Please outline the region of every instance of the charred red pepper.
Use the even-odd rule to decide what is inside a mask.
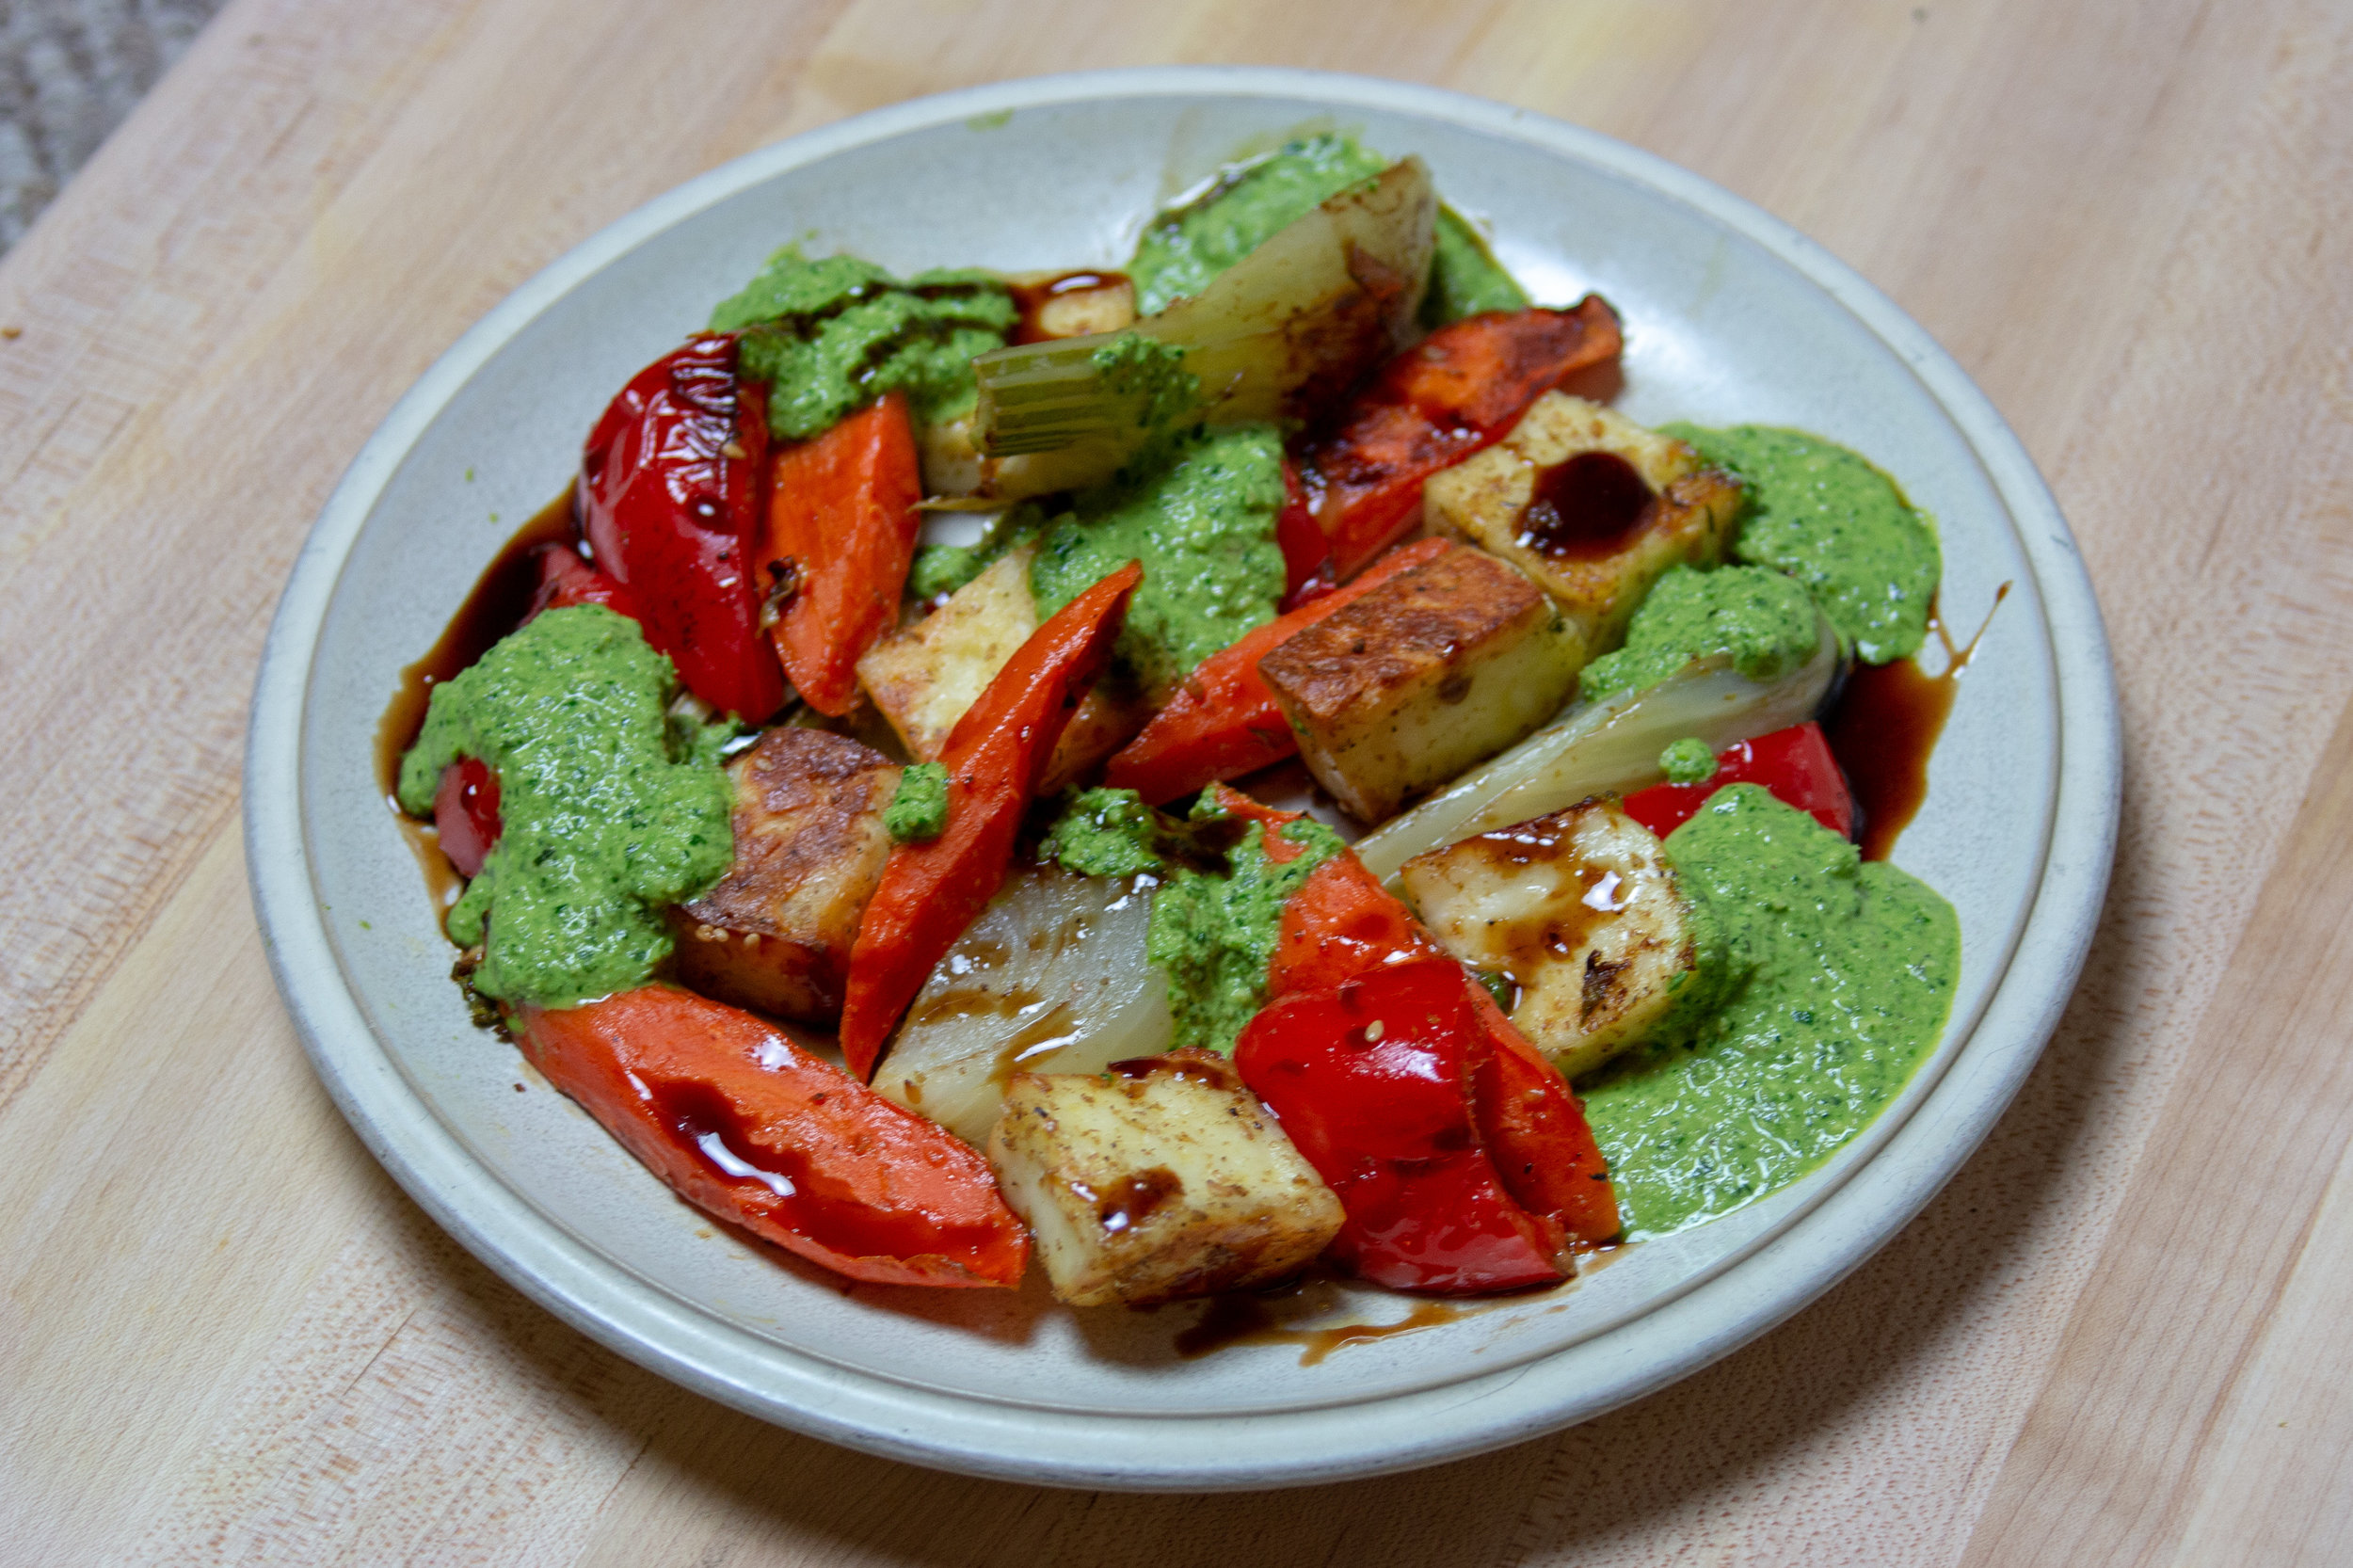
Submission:
[[[1330,550],[1308,497],[1296,461],[1287,456],[1280,466],[1285,490],[1285,504],[1276,520],[1276,541],[1285,558],[1286,588],[1281,606],[1289,612],[1331,592],[1335,585],[1328,572]]]
[[[1312,510],[1330,552],[1332,580],[1346,583],[1417,520],[1425,479],[1504,437],[1536,398],[1572,376],[1615,360],[1623,338],[1615,312],[1596,295],[1567,311],[1536,309],[1477,315],[1448,325],[1391,360],[1350,403],[1329,432],[1309,441],[1302,453],[1302,476]]]
[[[1443,958],[1397,965],[1325,991],[1304,992],[1272,1003],[1243,1029],[1234,1059],[1245,1081],[1277,1116],[1289,1139],[1340,1199],[1348,1217],[1330,1253],[1359,1275],[1393,1288],[1441,1293],[1484,1293],[1561,1279],[1559,1231],[1512,1199],[1482,1136],[1475,1112],[1476,1083],[1496,1050],[1473,1009],[1460,967]]]
[[[561,544],[547,544],[534,552],[538,568],[538,584],[525,617],[526,622],[544,611],[584,604],[599,604],[632,619],[638,618],[634,602],[627,588],[609,574],[599,569],[572,549]]]
[[[949,734],[940,758],[949,776],[946,828],[931,841],[894,844],[878,885],[863,912],[850,964],[839,1039],[851,1070],[861,1081],[871,1077],[889,1032],[940,958],[990,901],[1002,883],[1019,824],[1068,721],[1107,664],[1143,570],[1132,561],[1074,599],[1035,632],[1002,667]]]
[[[1576,1097],[1556,1068],[1522,1036],[1483,987],[1448,959],[1489,1048],[1479,1056],[1473,1075],[1473,1098],[1480,1132],[1513,1199],[1552,1225],[1564,1245],[1593,1245],[1612,1239],[1622,1227],[1606,1165]],[[1322,995],[1388,968],[1443,958],[1443,952],[1402,902],[1384,888],[1351,853],[1325,861],[1286,905],[1270,970],[1269,996]]]
[[[1257,669],[1258,661],[1289,637],[1330,615],[1398,573],[1417,567],[1455,547],[1449,541],[1427,538],[1389,553],[1349,585],[1321,595],[1246,634],[1230,647],[1204,660],[1137,737],[1108,761],[1104,781],[1110,787],[1133,789],[1149,803],[1157,804],[1200,789],[1214,780],[1237,777],[1296,753],[1297,741]]]
[[[828,715],[846,715],[857,698],[856,660],[895,622],[920,521],[914,507],[921,498],[918,456],[904,395],[895,391],[815,439],[775,454],[764,528],[755,552],[764,592],[775,596],[778,608],[770,632],[786,675],[810,706]]]
[[[479,874],[486,856],[501,837],[503,825],[499,811],[500,787],[496,774],[480,759],[463,756],[444,768],[434,799],[433,814],[440,846],[454,867],[468,879]]]
[[[737,341],[731,334],[702,335],[638,374],[609,405],[585,444],[578,489],[580,516],[598,568],[627,587],[649,645],[672,659],[686,688],[712,708],[755,723],[780,708],[787,695],[776,657],[759,624],[760,592],[750,557],[765,498],[763,484],[768,440],[762,387],[737,377]]]
[[[1029,1256],[1029,1234],[1003,1202],[986,1159],[936,1124],[888,1101],[754,1016],[685,991],[652,985],[564,1011],[523,1010],[519,1019],[521,1048],[555,1086],[580,1103],[640,1160],[696,1206],[841,1274],[875,1284],[1010,1288],[1018,1284]]]
[[[1625,811],[1662,839],[1698,812],[1710,794],[1733,783],[1756,783],[1785,803],[1813,815],[1823,825],[1844,837],[1854,838],[1857,812],[1848,783],[1818,724],[1810,722],[1738,743],[1717,753],[1717,770],[1709,779],[1693,784],[1662,783],[1629,794],[1621,802]]]

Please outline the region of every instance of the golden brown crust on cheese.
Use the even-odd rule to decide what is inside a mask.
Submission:
[[[782,728],[768,731],[728,769],[735,789],[735,858],[725,877],[705,895],[672,911],[680,979],[712,997],[784,1017],[824,1023],[839,1016],[850,952],[864,905],[879,879],[891,844],[881,816],[897,789],[901,770],[877,752],[844,737],[815,729]]]

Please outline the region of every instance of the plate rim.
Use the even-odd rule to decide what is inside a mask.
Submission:
[[[1417,1467],[1494,1448],[1608,1412],[1690,1374],[1799,1312],[1882,1246],[1944,1187],[2000,1118],[2058,1022],[2095,932],[2116,845],[2122,745],[2112,666],[2097,602],[2064,517],[2022,444],[1982,392],[1927,331],[1833,253],[1761,208],[1657,155],[1544,114],[1436,88],[1341,73],[1272,67],[1159,66],[1028,77],[952,90],[865,112],[750,152],[654,197],[559,256],[462,333],[392,408],[333,489],[298,553],[268,633],[252,700],[246,754],[244,818],[249,888],[274,979],[322,1083],[371,1153],[436,1221],[492,1270],[560,1319],[648,1369],[748,1414],[854,1448],[962,1474],[1061,1486],[1163,1491],[1242,1490],[1308,1484]],[[438,411],[492,355],[570,290],[646,239],[752,185],[848,150],[962,120],[1119,96],[1278,98],[1427,118],[1536,147],[1663,194],[1762,248],[1812,281],[1899,357],[1959,430],[2008,509],[2041,597],[2058,706],[2053,813],[2041,880],[2005,967],[1967,1041],[1869,1164],[1898,1157],[1915,1169],[1891,1192],[1848,1180],[1748,1255],[1634,1320],[1540,1359],[1433,1388],[1271,1414],[1078,1415],[909,1386],[753,1339],[641,1280],[616,1290],[611,1269],[479,1168],[415,1093],[366,1022],[337,960],[314,888],[299,805],[302,718],[317,643],[344,566],[378,494]],[[1681,1355],[1612,1358],[1609,1343],[1634,1322],[1673,1326],[1689,1320]],[[1367,1436],[1370,1408],[1414,1415],[1414,1437]],[[1931,1109],[1958,1095],[1971,1107],[1941,1139]],[[1138,1423],[1145,1435],[1120,1454],[1106,1430]],[[1199,1429],[1201,1441],[1171,1443],[1183,1428]]]

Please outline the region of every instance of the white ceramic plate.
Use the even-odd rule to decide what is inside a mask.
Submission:
[[[1074,1486],[1200,1490],[1306,1483],[1435,1463],[1586,1419],[1689,1374],[1800,1309],[1881,1244],[1955,1172],[2006,1106],[2058,1017],[2092,929],[2111,858],[2120,763],[2111,678],[2095,604],[2063,521],[2016,439],[1949,357],[1868,284],[1786,226],[1689,173],[1590,132],[1487,103],[1388,82],[1257,69],[1100,72],[986,87],[873,112],[751,154],[650,202],[548,267],[465,335],[399,404],[356,460],[316,524],[280,608],[255,693],[246,815],[255,900],[280,984],[324,1080],[354,1128],[417,1201],[490,1266],[565,1320],[648,1367],[740,1409],[853,1447],[964,1472]],[[371,744],[401,667],[429,646],[501,541],[566,481],[591,420],[632,372],[669,348],[783,242],[861,254],[899,270],[964,263],[1010,269],[1122,262],[1145,214],[1230,157],[1305,125],[1338,125],[1390,154],[1421,153],[1453,203],[1492,222],[1498,254],[1545,301],[1604,292],[1627,322],[1625,411],[1637,419],[1794,424],[1853,445],[1893,472],[1941,524],[1949,618],[1971,627],[2009,583],[1933,760],[1930,795],[1896,857],[1954,902],[1963,925],[1963,970],[1948,1032],[1933,1059],[1884,1117],[1822,1171],[1736,1216],[1628,1252],[1581,1283],[1304,1363],[1296,1345],[1239,1346],[1189,1361],[1171,1343],[1202,1308],[1075,1314],[1053,1307],[1035,1279],[1020,1294],[852,1288],[720,1228],[676,1199],[502,1042],[469,1026],[417,870],[375,788]],[[1396,1321],[1416,1304],[1367,1291],[1343,1315]]]

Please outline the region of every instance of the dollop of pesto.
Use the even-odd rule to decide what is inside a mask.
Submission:
[[[919,423],[948,423],[972,410],[978,396],[971,359],[1002,345],[1019,312],[1005,284],[988,273],[966,269],[935,269],[900,283],[875,264],[846,255],[809,261],[793,246],[778,251],[748,284],[712,311],[712,329],[743,331],[739,359],[744,376],[769,383],[768,420],[776,438],[808,440],[889,391],[904,391]]]
[[[1202,853],[1198,839],[1147,806],[1132,791],[1096,789],[1073,797],[1041,841],[1041,856],[1085,876],[1154,878],[1146,958],[1164,971],[1176,1027],[1172,1048],[1193,1045],[1230,1055],[1241,1031],[1265,1004],[1269,967],[1278,939],[1282,908],[1318,866],[1344,848],[1337,833],[1307,818],[1282,825],[1281,836],[1303,852],[1280,866],[1266,852],[1263,824],[1249,823],[1214,856]],[[1193,824],[1225,821],[1226,814],[1205,794],[1189,816]]]
[[[1285,583],[1284,563],[1273,531],[1284,499],[1281,433],[1273,424],[1248,424],[1215,430],[1197,430],[1175,441],[1160,461],[1076,496],[1072,510],[1045,526],[1031,574],[1039,617],[1048,616],[1128,560],[1141,560],[1144,578],[1133,597],[1116,648],[1117,663],[1149,694],[1165,695],[1207,657],[1273,617]]]
[[[1818,634],[1814,601],[1801,584],[1776,571],[1758,568],[1725,567],[1705,571],[1679,565],[1663,574],[1630,621],[1625,646],[1585,666],[1579,691],[1587,701],[1647,688],[1677,671],[1694,658],[1727,654],[1739,673],[1756,681],[1769,681],[1801,666],[1817,649]]]
[[[1111,396],[1134,402],[1138,424],[1149,433],[1151,441],[1163,440],[1193,417],[1201,405],[1199,377],[1183,367],[1187,350],[1178,345],[1161,343],[1131,330],[1120,333],[1092,353],[1089,362],[1104,389]]]
[[[1733,1210],[1780,1189],[1820,1164],[1877,1117],[1934,1048],[1950,1010],[1961,955],[1959,921],[1949,904],[1924,884],[1889,864],[1862,862],[1856,846],[1753,784],[1723,788],[1665,841],[1683,891],[1720,925],[1729,961],[1722,1004],[1694,1029],[1633,1050],[1581,1084],[1587,1116],[1610,1167],[1630,1240],[1662,1236]]]
[[[1441,203],[1436,216],[1432,270],[1417,319],[1425,328],[1434,328],[1475,314],[1491,312],[1515,312],[1529,308],[1531,299],[1504,267],[1497,262],[1476,227],[1450,207]]]
[[[921,842],[936,839],[946,826],[949,806],[946,768],[938,762],[915,763],[904,769],[898,788],[884,813],[884,825],[895,842]]]
[[[1380,175],[1390,161],[1344,135],[1330,132],[1292,141],[1270,156],[1241,165],[1223,177],[1199,200],[1163,214],[1146,228],[1127,271],[1136,286],[1138,313],[1153,314],[1176,299],[1195,294],[1281,229],[1332,197]]]
[[[1749,493],[1734,552],[1740,561],[1786,572],[1812,589],[1828,617],[1866,664],[1884,664],[1917,653],[1925,639],[1932,599],[1941,575],[1941,556],[1931,520],[1908,503],[1893,480],[1859,455],[1842,446],[1799,431],[1747,424],[1717,430],[1674,424],[1663,431],[1694,446],[1707,461],[1740,477]]]
[[[1175,1017],[1174,1048],[1195,1046],[1230,1056],[1241,1030],[1266,1003],[1269,967],[1278,939],[1282,908],[1319,865],[1344,847],[1337,834],[1323,824],[1305,818],[1283,825],[1280,835],[1304,852],[1277,866],[1266,853],[1263,824],[1252,823],[1228,854],[1231,874],[1220,876],[1173,865],[1154,899],[1147,937],[1147,957],[1168,975],[1171,1008]],[[1219,814],[1205,799],[1193,818]]]
[[[427,816],[443,769],[462,755],[479,758],[499,776],[502,835],[446,920],[447,932],[461,947],[482,943],[485,956],[471,980],[477,990],[504,1001],[561,1008],[639,985],[672,950],[664,908],[697,895],[725,873],[732,856],[731,793],[706,727],[674,724],[665,711],[678,684],[672,663],[648,646],[634,621],[592,604],[546,612],[495,645],[466,671],[434,689],[421,734],[401,763],[396,795],[404,810]]]
[[[1163,832],[1159,814],[1132,790],[1097,788],[1080,792],[1067,802],[1041,841],[1040,857],[1080,875],[1120,879],[1144,873],[1158,877],[1165,872],[1165,857],[1158,845]]]
[[[1694,737],[1686,737],[1672,744],[1662,751],[1658,765],[1670,782],[1687,785],[1702,782],[1714,775],[1717,765],[1715,755],[1704,740]]]

